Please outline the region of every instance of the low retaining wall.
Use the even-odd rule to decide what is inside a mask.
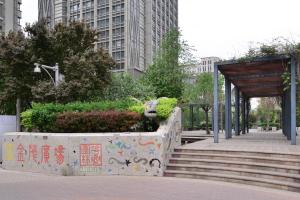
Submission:
[[[151,133],[108,133],[102,134],[98,133],[78,134],[33,133],[8,133],[4,135],[3,142],[3,169],[48,173],[71,176],[72,175],[127,175],[150,176],[162,176],[171,152],[181,143],[181,110],[176,108],[169,119],[161,125],[157,132]]]

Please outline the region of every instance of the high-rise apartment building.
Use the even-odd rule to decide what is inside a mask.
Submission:
[[[22,0],[0,0],[0,32],[8,33],[10,31],[15,30],[19,30],[21,27],[20,23],[21,17],[21,8]]]
[[[47,19],[49,26],[52,27],[59,22],[69,23],[71,21],[83,21],[98,31],[98,41],[96,45],[97,48],[103,48],[107,50],[117,62],[117,66],[113,71],[125,71],[136,77],[141,73],[145,71],[146,67],[151,64],[154,56],[164,35],[170,30],[178,27],[178,0],[39,0],[39,19]]]

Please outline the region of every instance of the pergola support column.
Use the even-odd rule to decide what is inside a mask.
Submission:
[[[282,121],[281,119],[282,123],[282,128],[283,136],[284,134],[287,138],[286,127],[286,108],[285,104],[286,100],[285,93],[282,97],[282,106],[281,104],[282,110]]]
[[[227,78],[225,78],[225,138],[227,139],[232,138],[232,124],[231,107],[231,83],[229,79]]]
[[[291,102],[290,89],[289,89],[285,91],[286,95],[286,99],[285,103],[286,113],[285,117],[286,119],[286,127],[287,139],[290,140],[291,140]]]
[[[240,130],[239,132],[240,126],[240,119],[239,121],[240,115],[240,101],[239,90],[236,86],[235,88],[235,124],[234,122],[235,126],[235,134],[236,136],[240,135]]]
[[[214,66],[214,105],[213,114],[214,118],[213,123],[214,131],[213,129],[214,135],[214,143],[218,143],[219,141],[219,131],[218,122],[219,124],[218,116],[219,112],[218,99],[218,66],[216,63]]]
[[[245,102],[246,102],[244,94],[242,94],[242,134],[246,134],[246,122],[245,117],[246,113],[245,106]]]
[[[249,118],[250,108],[249,110],[250,106],[250,100],[248,97],[246,100],[246,117],[245,115],[246,121],[246,133],[249,133]]]
[[[293,57],[291,61],[291,89],[290,93],[291,99],[291,118],[290,122],[291,126],[291,143],[292,145],[296,145],[296,70],[297,62],[295,58]]]

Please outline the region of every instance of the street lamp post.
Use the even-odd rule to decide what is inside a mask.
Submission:
[[[41,68],[44,69],[51,79],[55,87],[57,87],[59,83],[60,80],[59,79],[60,76],[59,71],[59,66],[57,62],[56,65],[52,67],[51,66],[43,65],[38,63],[34,63],[35,66],[34,71],[36,73],[41,73]],[[55,72],[55,77],[53,78],[51,74],[50,74],[48,70],[51,70]]]

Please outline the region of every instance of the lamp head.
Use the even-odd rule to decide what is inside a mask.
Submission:
[[[39,64],[37,63],[33,64],[35,65],[34,72],[37,73],[41,73],[41,69]]]

